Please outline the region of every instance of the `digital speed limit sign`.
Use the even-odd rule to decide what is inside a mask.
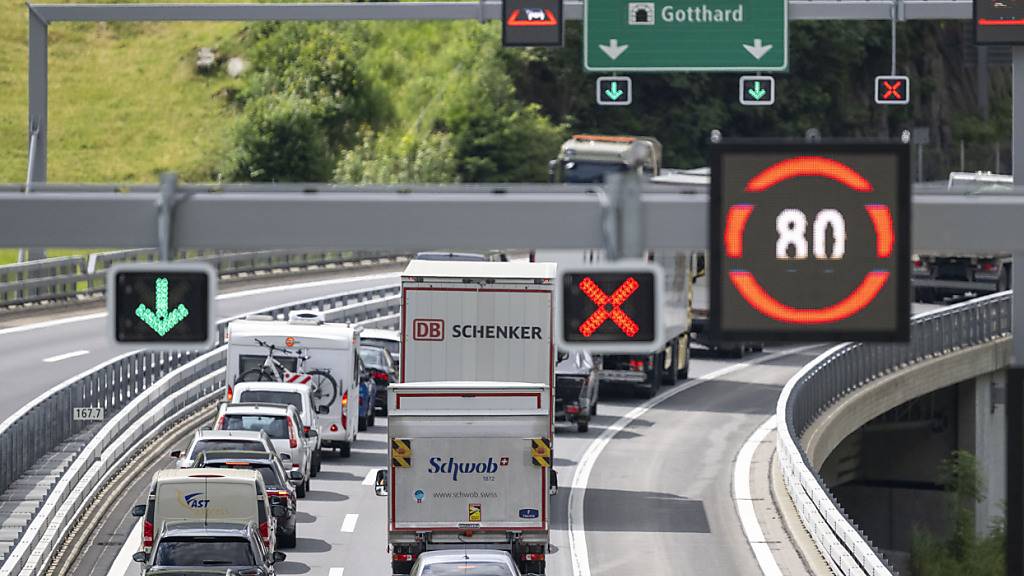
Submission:
[[[711,328],[725,340],[862,340],[907,340],[909,336],[910,189],[909,146],[897,144],[856,144],[743,142],[712,145],[710,226]]]

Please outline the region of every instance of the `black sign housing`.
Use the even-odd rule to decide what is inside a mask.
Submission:
[[[561,276],[560,297],[561,314],[558,320],[565,342],[573,344],[632,344],[657,342],[661,337],[655,315],[657,274],[643,269],[634,271],[625,270],[607,271],[571,271]],[[609,316],[594,317],[592,324],[595,328],[592,333],[581,327],[602,308]],[[615,298],[616,291],[620,291],[624,299],[617,307],[613,302],[604,303],[604,296]],[[586,290],[587,278],[601,291]],[[625,314],[625,318],[615,315],[616,308]],[[635,333],[630,333],[635,325]]]
[[[136,269],[126,268],[112,271],[108,288],[109,311],[113,317],[113,339],[120,344],[140,344],[183,348],[206,347],[215,337],[212,304],[216,288],[216,278],[206,269],[186,270],[171,266],[164,270],[154,269],[155,264],[151,264],[149,269]],[[180,312],[163,325],[151,326],[144,318],[148,311],[153,313],[152,319],[166,318],[180,308],[180,304],[187,313],[182,318]],[[167,308],[161,311],[161,298]],[[166,287],[166,293],[161,293],[161,286]]]
[[[533,46],[560,47],[564,44],[562,0],[503,0],[502,37],[503,45],[507,47],[520,47]]]
[[[973,9],[975,25],[975,40],[977,44],[1001,44],[1005,45],[1024,44],[1024,3],[1019,0],[974,0]]]
[[[785,141],[745,141],[713,144],[711,149],[710,254],[710,328],[720,339],[745,341],[772,340],[808,341],[875,340],[902,341],[909,339],[910,187],[909,146],[889,143],[797,143]]]

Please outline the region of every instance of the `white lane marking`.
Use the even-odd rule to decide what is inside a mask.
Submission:
[[[614,436],[636,419],[658,404],[702,383],[720,378],[728,374],[762,363],[815,348],[820,345],[808,345],[767,355],[749,362],[733,364],[714,371],[683,384],[678,384],[669,391],[644,402],[620,418],[591,443],[577,464],[570,491],[568,516],[570,557],[574,576],[591,576],[583,511],[584,499],[591,471],[601,453]]]
[[[368,472],[361,484],[365,486],[372,485],[375,483],[377,472],[382,469],[376,468],[371,468]]]
[[[33,323],[4,329],[0,329],[0,336],[13,333],[17,333],[67,324],[103,318],[106,316],[106,312],[94,313]]]
[[[344,572],[344,568],[340,567],[332,567],[334,568],[330,568],[329,575],[330,576],[343,576]]]
[[[346,514],[341,527],[341,532],[346,533],[351,533],[355,531],[356,524],[358,520],[359,514],[351,514]]]
[[[132,559],[132,555],[140,549],[142,536],[142,519],[140,518],[131,529],[108,572],[108,576],[127,576],[131,567],[135,564]]]
[[[750,471],[754,454],[764,439],[776,426],[776,420],[773,415],[754,431],[741,448],[735,463],[733,484],[734,500],[738,515],[748,542],[764,576],[783,576],[781,571],[773,556],[757,518],[752,499],[751,490]]]
[[[88,350],[79,350],[70,352],[49,357],[42,360],[45,363],[53,363],[68,359],[86,355],[90,353]]]
[[[381,274],[316,281],[294,284],[286,284],[246,290],[217,295],[216,300],[226,300],[295,289],[302,289],[372,280],[384,279],[399,276],[398,272]],[[1,329],[0,336],[56,326],[104,318],[107,316],[106,311],[44,321]]]

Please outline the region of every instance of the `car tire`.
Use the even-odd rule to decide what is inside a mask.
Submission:
[[[318,475],[321,469],[322,459],[321,450],[317,449],[313,454],[312,469],[312,476],[315,477]]]
[[[351,442],[341,442],[338,449],[340,456],[346,458],[351,456]]]
[[[375,413],[371,412],[368,416],[367,423],[367,427],[374,427],[375,425]]]
[[[400,562],[392,561],[392,574],[397,575],[406,575],[410,574],[413,566],[413,562]]]
[[[308,493],[310,490],[310,486],[311,480],[307,477],[306,481],[304,483],[305,492]]]
[[[597,415],[598,402],[596,400],[594,401],[593,401],[590,408],[589,415],[592,417]]]
[[[368,416],[360,416],[358,419],[358,426],[357,431],[366,431],[368,422]]]
[[[297,544],[297,528],[290,533],[291,534],[286,533],[282,535],[279,539],[279,543],[280,547],[289,548],[295,548]]]
[[[577,431],[580,433],[584,433],[588,432],[589,428],[589,420],[578,420],[576,424],[577,424]]]
[[[296,492],[297,498],[306,498],[306,489],[308,481],[300,484],[296,486]]]

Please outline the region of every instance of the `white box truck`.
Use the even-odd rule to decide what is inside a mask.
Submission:
[[[388,470],[378,473],[376,494],[388,497],[388,532],[393,574],[408,574],[417,557],[428,550],[478,548],[509,550],[524,573],[543,574],[548,543],[550,505],[551,421],[550,387],[544,383],[475,382],[395,383],[388,390],[390,464]]]
[[[305,384],[314,387],[313,401],[322,433],[319,437],[321,447],[336,450],[344,457],[348,457],[357,435],[359,404],[359,349],[361,328],[345,324],[324,322],[322,312],[310,311],[292,311],[287,321],[279,321],[267,316],[252,316],[231,322],[228,327],[228,343],[226,379],[227,384],[226,399],[231,402],[234,392],[234,384],[240,381],[268,382],[277,381]],[[278,375],[265,366],[270,355]]]

